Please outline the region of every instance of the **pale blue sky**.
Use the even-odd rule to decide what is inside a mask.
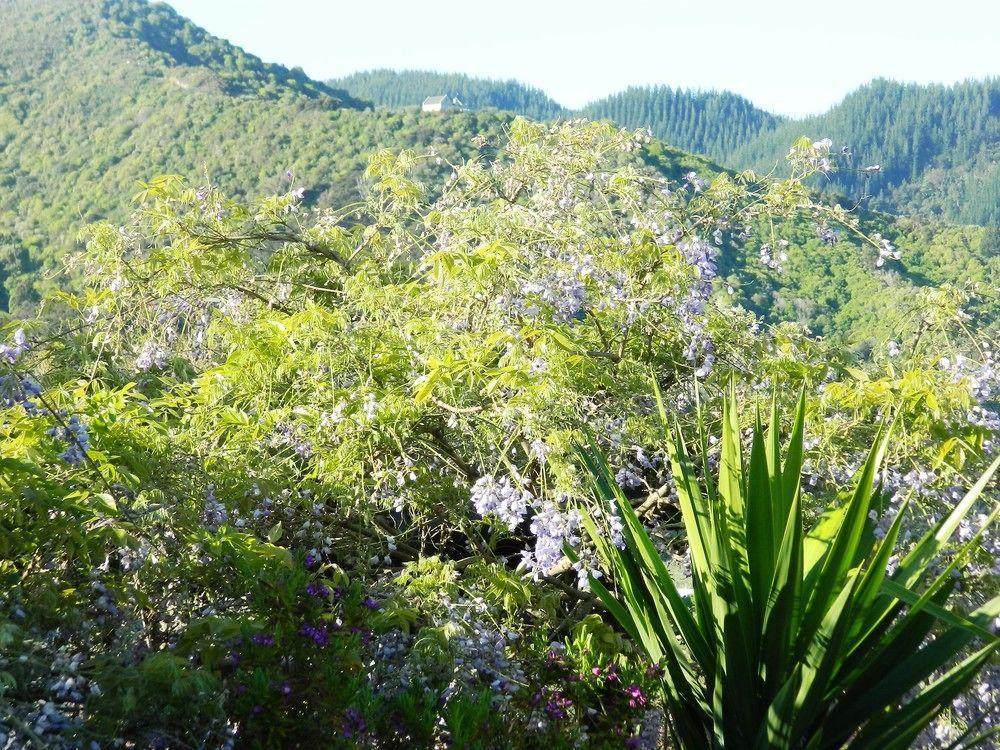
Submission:
[[[211,31],[270,61],[302,66],[314,78],[325,79],[375,67],[429,69],[498,78],[514,78],[543,89],[561,103],[573,107],[634,84],[664,84],[693,88],[730,89],[777,113],[798,115],[822,111],[857,86],[879,75],[904,81],[945,82],[1000,74],[1000,0],[843,0],[831,3],[773,0],[511,0],[486,3],[473,0],[277,0],[169,0],[177,10]]]

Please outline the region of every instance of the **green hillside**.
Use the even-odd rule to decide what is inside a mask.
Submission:
[[[905,84],[879,79],[855,91],[824,114],[798,119],[783,118],[761,109],[732,92],[692,91],[665,86],[633,87],[590,103],[577,112],[564,110],[543,93],[520,84],[422,72],[377,71],[350,76],[330,83],[386,107],[418,104],[427,93],[456,93],[470,108],[495,107],[537,118],[580,115],[594,119],[609,119],[630,128],[650,127],[655,137],[735,169],[751,168],[767,171],[782,161],[790,143],[802,135],[832,138],[839,147],[847,146],[852,152],[841,171],[815,183],[817,190],[862,201],[876,209],[985,225],[1000,218],[1000,79],[964,82],[950,86]],[[881,167],[877,173],[859,171],[874,165]]]
[[[381,147],[435,146],[448,155],[468,146],[473,134],[493,131],[510,116],[474,113],[435,118],[417,113],[373,112],[365,104],[295,71],[268,64],[200,30],[163,5],[127,0],[104,2],[98,0],[3,0],[0,4],[0,187],[0,306],[25,312],[52,283],[41,271],[50,271],[75,243],[77,232],[91,220],[126,217],[137,180],[168,172],[212,182],[237,195],[261,194],[290,184],[306,187],[311,204],[341,204],[358,197],[358,183],[369,153]]]
[[[705,154],[730,167],[768,170],[783,159],[789,144],[802,135],[831,138],[838,147],[848,146],[853,154],[841,170],[815,186],[856,200],[868,196],[872,207],[902,213],[936,216],[962,222],[985,223],[1000,219],[1000,79],[963,82],[952,86],[903,84],[880,79],[857,90],[824,114],[802,119],[778,118],[729,93],[675,91],[665,87],[632,89],[591,104],[583,110],[590,117],[612,119],[630,127],[651,127],[655,135],[685,149]],[[859,170],[877,164],[881,171],[870,175]]]
[[[655,136],[684,149],[703,154],[725,163],[737,149],[763,133],[772,130],[782,122],[780,118],[756,107],[743,97],[727,92],[699,92],[662,86],[650,87],[633,87],[589,104],[580,111],[586,116],[595,119],[611,119],[631,127],[650,127]],[[794,137],[783,146],[786,150]]]
[[[503,81],[470,77],[464,74],[452,74],[416,70],[398,71],[381,69],[359,72],[343,78],[330,81],[329,85],[349,92],[382,107],[404,107],[420,105],[427,96],[442,95],[456,97],[469,109],[493,108],[515,112],[534,119],[551,119],[565,114],[566,110],[542,91],[513,80]]]
[[[435,150],[444,158],[422,160],[418,173],[428,186],[438,186],[454,161],[490,151],[514,114],[493,109],[425,115],[414,108],[372,109],[355,90],[351,96],[296,72],[269,64],[200,30],[166,7],[133,0],[4,1],[0,41],[0,237],[0,307],[22,314],[30,312],[44,292],[66,282],[58,274],[84,226],[98,219],[124,220],[138,181],[160,174],[179,174],[199,183],[209,182],[238,198],[303,187],[307,206],[340,206],[358,199],[368,156],[379,148]],[[865,338],[890,325],[882,310],[890,309],[917,284],[989,280],[997,265],[996,234],[979,228],[924,227],[917,234],[886,218],[873,215],[866,221],[903,249],[903,260],[877,272],[872,254],[846,233],[835,247],[822,242],[812,225],[788,227],[789,261],[780,271],[760,265],[757,248],[730,242],[721,261],[736,300],[770,320],[797,320],[821,334]],[[675,91],[670,98],[688,113],[688,122],[704,124],[707,115],[744,112],[747,125],[739,138],[693,126],[670,134],[673,143],[694,139],[702,150],[719,149],[773,123],[743,100],[720,95],[711,102]],[[633,155],[633,162],[678,182],[691,170],[708,177],[722,170],[713,163],[655,139]],[[934,265],[942,254],[953,262]]]
[[[94,220],[127,217],[137,181],[168,172],[211,183],[236,196],[252,196],[294,187],[305,187],[308,206],[342,205],[355,200],[369,155],[380,148],[436,149],[445,159],[425,162],[423,172],[435,182],[451,162],[475,153],[474,137],[496,135],[514,115],[497,112],[423,114],[415,110],[373,111],[369,104],[282,66],[270,65],[189,23],[166,5],[133,0],[0,0],[0,248],[0,309],[29,313],[43,292],[59,283],[52,275],[76,243],[79,230]],[[714,168],[701,159],[667,149],[657,166],[677,176],[691,168],[709,172]]]

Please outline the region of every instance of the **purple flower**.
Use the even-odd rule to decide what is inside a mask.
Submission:
[[[567,715],[567,711],[573,704],[571,699],[565,696],[557,690],[548,700],[544,708],[545,712],[552,718],[565,718]]]
[[[837,229],[824,225],[817,229],[818,236],[821,241],[826,244],[834,244],[838,241],[840,233]]]
[[[318,582],[312,582],[307,585],[306,591],[309,596],[326,599],[330,597],[332,592],[326,585]]]
[[[472,486],[471,497],[472,503],[480,516],[494,515],[507,525],[511,532],[517,527],[528,511],[528,506],[532,496],[530,492],[518,490],[505,475],[498,480],[491,476],[483,476]]]
[[[532,520],[530,528],[536,539],[534,550],[526,551],[523,556],[526,566],[533,571],[536,577],[543,575],[560,561],[563,555],[563,546],[567,543],[573,546],[579,543],[579,537],[576,532],[582,519],[576,510],[561,511],[555,503],[547,500],[536,513]]]
[[[633,683],[628,686],[625,690],[625,693],[629,700],[629,707],[634,708],[644,706],[647,704],[647,699],[639,686]]]
[[[329,634],[325,628],[321,626],[315,626],[308,622],[304,622],[299,631],[301,636],[311,639],[318,647],[323,648],[329,644],[330,639]]]
[[[59,454],[59,458],[73,465],[82,464],[86,459],[86,452],[90,446],[89,436],[86,427],[75,414],[70,416],[64,427],[60,425],[49,430],[49,434],[67,443],[68,447],[63,452]]]
[[[27,351],[29,347],[23,329],[17,329],[14,334],[13,339],[13,344],[9,345],[0,344],[0,358],[4,359],[10,364],[15,364],[23,353]]]
[[[361,712],[352,706],[345,710],[345,719],[342,734],[345,738],[350,738],[355,736],[364,734],[366,731],[366,722]]]

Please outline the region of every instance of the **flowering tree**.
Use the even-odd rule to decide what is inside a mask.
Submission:
[[[98,693],[71,689],[64,707],[30,711],[38,673],[24,667],[9,715],[32,731],[102,732],[131,736],[188,737],[193,742],[305,742],[334,733],[345,742],[426,741],[444,729],[459,744],[527,730],[571,743],[591,735],[618,747],[624,737],[654,747],[662,727],[648,689],[658,679],[609,625],[588,614],[595,601],[576,585],[600,573],[578,527],[585,510],[612,542],[621,537],[619,516],[593,504],[573,449],[589,433],[607,454],[625,494],[665,547],[682,556],[670,471],[659,448],[651,392],[654,381],[686,425],[698,400],[711,406],[732,379],[750,402],[774,399],[785,415],[802,388],[818,435],[807,456],[814,511],[831,499],[870,441],[877,415],[898,414],[906,429],[889,453],[900,473],[885,476],[901,499],[913,489],[932,515],[993,446],[996,373],[990,349],[939,359],[960,321],[952,296],[942,292],[936,317],[899,332],[901,344],[864,364],[790,326],[765,331],[751,313],[732,305],[716,276],[719,255],[766,231],[769,267],[796,250],[774,227],[805,221],[859,235],[890,265],[897,251],[841,207],[816,204],[803,182],[813,174],[834,168],[830,142],[801,141],[790,152],[791,177],[778,182],[749,173],[668,180],[641,166],[646,135],[583,121],[547,126],[517,119],[502,144],[478,142],[480,157],[458,166],[433,196],[409,175],[424,155],[379,153],[371,159],[365,200],[335,211],[307,211],[300,190],[246,204],[168,176],[143,185],[131,223],[92,227],[81,263],[89,288],[49,303],[58,314],[30,325],[5,348],[2,511],[4,575],[11,571],[12,641],[27,651],[40,618],[62,617],[67,629],[37,653],[85,653]],[[193,726],[161,709],[155,721],[138,710],[162,684],[201,703]],[[563,552],[566,543],[577,548],[576,576]],[[597,718],[585,709],[600,704],[621,708]],[[102,670],[98,660],[111,657],[127,667]]]

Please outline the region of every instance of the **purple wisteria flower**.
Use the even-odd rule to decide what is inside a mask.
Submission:
[[[209,529],[214,531],[228,522],[229,516],[227,508],[215,497],[215,484],[209,484],[206,488],[206,496],[203,513],[203,523]]]
[[[319,582],[310,582],[306,588],[306,593],[310,596],[317,598],[326,599],[330,598],[332,592],[327,586]]]
[[[717,275],[716,255],[718,251],[713,245],[695,236],[689,241],[678,244],[678,248],[688,263],[695,269],[696,277],[686,297],[677,304],[677,310],[683,329],[689,338],[684,350],[684,357],[696,365],[696,376],[703,379],[710,373],[715,361],[714,346],[705,329],[706,319],[705,313],[707,303],[712,291],[712,282]]]
[[[546,501],[535,514],[529,527],[535,538],[535,545],[533,550],[524,551],[523,559],[528,569],[532,571],[536,579],[547,572],[562,560],[564,544],[572,546],[579,544],[580,538],[577,533],[581,520],[579,512],[573,509],[562,511],[553,501]]]
[[[145,343],[141,349],[135,363],[137,368],[143,372],[147,372],[153,369],[161,370],[165,367],[169,359],[170,352],[151,340]]]
[[[364,734],[367,730],[366,722],[363,715],[360,710],[354,707],[349,707],[345,712],[345,718],[342,733],[343,737],[348,738],[354,738]]]
[[[67,448],[59,454],[59,458],[73,465],[82,464],[86,459],[86,452],[90,446],[89,434],[83,422],[74,414],[69,417],[65,424],[50,428],[48,434],[57,439],[67,443]]]
[[[507,476],[503,476],[499,480],[491,476],[484,476],[475,482],[471,491],[471,500],[478,514],[482,517],[493,515],[503,522],[512,531],[517,527],[526,515],[533,496],[529,491],[516,488]]]
[[[19,328],[15,331],[11,344],[0,344],[0,358],[6,361],[10,364],[15,364],[20,358],[29,348],[24,330]]]

